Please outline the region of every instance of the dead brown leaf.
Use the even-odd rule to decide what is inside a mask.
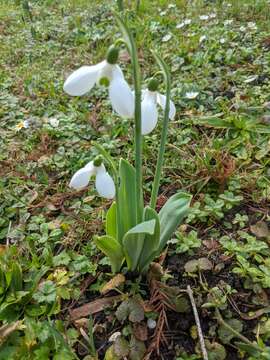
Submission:
[[[137,339],[141,341],[146,341],[148,338],[148,331],[146,323],[135,323],[133,327],[133,333],[136,338]]]
[[[122,300],[122,295],[116,295],[118,296],[114,296],[105,298],[101,298],[85,304],[78,308],[70,310],[70,316],[72,321],[89,316],[90,314],[94,314],[98,312],[103,311],[106,307],[111,306],[112,306]]]
[[[115,289],[125,282],[125,276],[121,274],[117,274],[117,275],[113,277],[110,281],[105,284],[100,291],[103,295],[114,289]]]

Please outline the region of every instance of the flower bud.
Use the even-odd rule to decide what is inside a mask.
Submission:
[[[148,82],[148,90],[152,92],[153,92],[157,91],[159,83],[158,80],[154,79],[156,78],[151,78]]]
[[[119,48],[118,48],[113,45],[111,45],[108,50],[107,53],[106,59],[109,64],[113,65],[117,63],[119,55]]]

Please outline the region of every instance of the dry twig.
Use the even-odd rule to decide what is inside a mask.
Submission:
[[[208,360],[208,356],[207,351],[205,345],[204,339],[200,323],[200,321],[196,305],[191,287],[188,284],[187,289],[187,293],[189,296],[192,307],[195,320],[197,328],[202,354],[204,360]]]

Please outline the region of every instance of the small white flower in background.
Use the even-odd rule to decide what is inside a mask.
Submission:
[[[223,24],[226,25],[224,26],[231,25],[233,23],[233,19],[227,19],[229,20],[225,20]]]
[[[72,96],[80,96],[90,91],[95,84],[108,86],[109,90],[109,96],[113,109],[121,116],[127,118],[133,117],[134,111],[134,97],[130,88],[124,78],[123,72],[116,63],[119,55],[119,50],[114,46],[109,48],[107,55],[107,59],[95,65],[89,66],[82,66],[68,77],[64,84],[64,91]]]
[[[166,42],[170,40],[172,37],[172,35],[170,34],[165,35],[162,39],[162,42]]]
[[[25,120],[24,121],[20,121],[15,127],[15,130],[18,131],[19,131],[24,128],[29,128],[29,121]]]
[[[199,44],[200,43],[204,42],[207,38],[206,35],[202,35],[199,40]]]
[[[223,44],[227,41],[223,38],[222,38],[218,41],[222,44]]]
[[[209,14],[209,17],[213,19],[216,18],[217,14],[216,16],[216,13],[213,13]]]
[[[232,7],[232,5],[233,4],[229,3],[228,2],[227,7]]]
[[[179,29],[183,28],[185,26],[190,24],[191,23],[191,19],[185,19],[183,22],[176,25],[176,28]]]
[[[189,99],[195,99],[199,94],[199,92],[194,92],[190,91],[192,92],[187,92],[185,95],[186,98]]]
[[[149,329],[154,329],[156,326],[157,325],[156,321],[150,318],[147,320],[147,325]]]
[[[157,124],[158,120],[158,113],[157,104],[159,104],[163,110],[165,110],[166,102],[166,97],[158,92],[157,91],[158,84],[156,79],[149,80],[148,89],[142,92],[141,114],[142,130],[142,135],[146,135],[153,131]],[[176,110],[174,103],[170,100],[169,117],[172,121],[175,116]]]
[[[244,79],[244,83],[248,83],[246,84],[254,82],[258,77],[258,75],[256,75],[248,77],[245,81]]]
[[[59,126],[59,120],[56,118],[49,118],[48,120],[50,125],[55,128]]]
[[[248,28],[252,30],[256,30],[257,28],[256,23],[252,22],[248,22],[247,25]]]
[[[165,16],[167,12],[168,11],[162,11],[158,14],[161,16]]]
[[[171,3],[168,5],[168,9],[171,9],[176,7],[176,5]]]
[[[245,32],[246,31],[246,27],[244,26],[242,26],[238,29],[242,32]]]
[[[82,189],[88,185],[90,180],[94,176],[96,176],[95,182],[95,186],[97,191],[100,196],[109,199],[115,198],[115,186],[114,182],[112,178],[106,170],[105,166],[101,163],[100,159],[90,162],[76,172],[73,176],[69,184],[70,187],[78,190]]]
[[[209,16],[207,15],[203,15],[199,16],[200,19],[201,20],[205,21],[209,19]]]

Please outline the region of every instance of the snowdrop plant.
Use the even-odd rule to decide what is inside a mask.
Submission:
[[[179,192],[170,197],[157,214],[156,207],[168,129],[169,119],[175,116],[175,107],[170,98],[171,86],[170,75],[167,66],[158,54],[152,53],[159,66],[166,85],[166,95],[161,95],[158,91],[158,83],[156,79],[151,79],[146,90],[142,91],[140,69],[135,41],[126,23],[116,13],[115,17],[123,35],[122,43],[124,43],[130,55],[134,92],[131,91],[125,80],[122,72],[117,64],[119,51],[117,45],[121,43],[119,39],[114,46],[109,49],[105,62],[93,66],[80,68],[67,79],[63,89],[71,95],[82,95],[90,90],[96,82],[108,86],[111,102],[114,109],[121,117],[134,117],[134,140],[135,168],[126,159],[120,159],[119,167],[101,145],[94,144],[101,155],[77,171],[73,176],[70,182],[70,186],[77,189],[87,186],[92,176],[96,177],[96,188],[99,194],[107,199],[115,198],[106,216],[106,234],[102,236],[96,236],[94,240],[98,248],[109,258],[113,272],[118,272],[125,266],[131,271],[145,272],[150,264],[162,251],[173,234],[188,212],[192,196],[183,192]],[[151,197],[149,205],[144,205],[142,174],[142,134],[148,134],[155,128],[158,119],[157,104],[159,104],[164,111],[159,151],[153,183]],[[104,164],[104,160],[109,165],[112,177],[108,173]]]

